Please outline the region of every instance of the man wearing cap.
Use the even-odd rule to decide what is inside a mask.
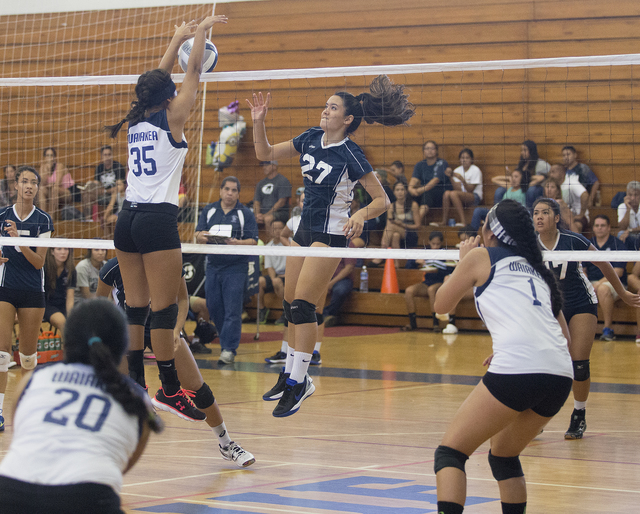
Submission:
[[[277,161],[263,161],[259,163],[262,166],[265,176],[256,186],[254,198],[254,214],[259,225],[264,225],[269,228],[274,218],[286,222],[289,216],[289,200],[291,197],[292,186],[289,180],[277,171]]]

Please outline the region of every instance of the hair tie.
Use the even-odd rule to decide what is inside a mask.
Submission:
[[[486,217],[486,224],[487,222],[491,231],[496,237],[500,241],[505,244],[512,246],[516,246],[516,243],[514,239],[506,233],[506,231],[499,221],[497,217],[497,210],[498,204],[496,204],[490,210]]]
[[[88,346],[92,346],[95,343],[102,343],[102,339],[100,337],[94,336],[88,340]]]

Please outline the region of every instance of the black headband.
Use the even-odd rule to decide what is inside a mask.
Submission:
[[[152,107],[160,104],[167,99],[172,97],[176,91],[176,87],[174,81],[170,80],[163,89],[153,95],[149,99],[149,103],[148,107]]]

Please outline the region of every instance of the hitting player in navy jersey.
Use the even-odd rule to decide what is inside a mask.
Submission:
[[[570,350],[574,369],[573,391],[574,395],[574,407],[569,428],[565,434],[565,439],[581,439],[586,429],[586,405],[590,388],[590,353],[594,341],[597,325],[597,297],[592,285],[583,272],[579,262],[551,261],[546,263],[554,272],[559,279],[564,298],[564,315],[568,324],[571,340]],[[533,210],[534,225],[544,250],[571,251],[598,251],[585,237],[565,229],[560,217],[560,208],[556,200],[541,198],[534,203]],[[640,306],[640,297],[626,290],[622,284],[619,277],[609,262],[594,262],[622,300],[629,305],[636,308]]]
[[[358,237],[362,232],[365,221],[383,214],[389,205],[389,199],[358,145],[349,139],[349,135],[357,129],[363,119],[368,123],[378,123],[389,126],[403,125],[412,117],[414,112],[402,85],[394,85],[385,75],[375,78],[370,87],[370,93],[362,93],[356,97],[346,92],[338,92],[329,98],[321,115],[320,126],[312,128],[292,140],[272,145],[267,138],[265,119],[270,102],[270,94],[264,99],[262,93],[253,95],[253,103],[247,101],[250,107],[254,124],[254,142],[257,159],[271,161],[299,156],[306,194],[300,224],[291,246],[328,247],[347,247],[349,239]],[[264,396],[274,397],[282,392],[279,402],[273,412],[276,417],[288,416],[296,412],[304,399],[312,394],[315,388],[307,372],[317,337],[316,305],[340,262],[340,258],[289,257],[286,262],[284,312],[289,325],[289,344],[287,361],[275,387]],[[369,205],[350,215],[350,205],[355,183],[360,182],[372,199]]]
[[[206,416],[206,421],[216,436],[223,459],[232,461],[239,467],[247,467],[255,462],[254,456],[232,440],[226,427],[217,403],[209,386],[203,379],[196,362],[186,342],[180,334],[187,316],[189,299],[186,282],[183,277],[178,297],[179,312],[174,334],[176,368],[181,383],[187,392],[187,396],[194,399],[196,405]],[[125,308],[125,292],[117,258],[111,258],[101,269],[97,295],[103,297],[112,296],[116,304],[121,308]],[[138,383],[141,387],[146,388],[143,358],[143,348],[131,346],[127,356],[130,377]],[[172,409],[153,398],[152,403],[159,409],[171,412],[187,420],[192,420],[181,415],[181,412]],[[149,336],[147,330],[144,338],[146,346]]]
[[[19,327],[19,342],[20,362],[23,374],[35,368],[37,363],[37,341],[45,307],[44,278],[44,265],[47,247],[34,248],[26,246],[17,247],[2,245],[0,252],[0,431],[4,431],[3,403],[6,389],[14,320],[17,312]],[[34,168],[26,166],[20,166],[16,173],[17,200],[15,204],[0,210],[1,237],[22,237],[49,238],[54,230],[51,218],[48,214],[36,207],[34,203],[40,184],[40,177]]]
[[[562,298],[556,278],[545,266],[530,215],[526,208],[514,200],[503,200],[489,211],[482,232],[485,248],[480,247],[480,237],[473,237],[460,244],[460,263],[436,294],[435,310],[440,314],[449,313],[472,287],[477,309],[491,335],[493,354],[483,363],[490,366],[486,373],[458,410],[435,452],[434,465],[437,484],[437,513],[442,514],[462,514],[466,498],[465,464],[468,458],[484,441],[491,441],[488,459],[494,478],[498,481],[503,513],[524,514],[527,506],[527,491],[519,456],[529,443],[562,407],[570,392],[573,373],[567,342],[568,332],[562,311]]]
[[[104,128],[114,139],[124,123],[128,122],[128,148],[129,154],[126,199],[118,218],[114,234],[114,241],[124,283],[129,293],[126,310],[130,325],[132,345],[142,348],[146,318],[150,316],[151,340],[160,373],[162,386],[154,398],[172,409],[179,408],[183,414],[198,419],[199,415],[187,400],[179,381],[175,367],[173,333],[178,313],[176,300],[181,282],[180,271],[182,267],[181,244],[177,223],[179,186],[188,145],[182,132],[196,98],[202,69],[206,32],[216,23],[226,23],[226,16],[210,16],[198,24],[192,21],[176,27],[175,33],[158,67],[141,75],[135,88],[136,98],[129,113],[118,123]],[[175,63],[181,44],[193,36],[194,41],[184,81],[178,94],[170,73]]]

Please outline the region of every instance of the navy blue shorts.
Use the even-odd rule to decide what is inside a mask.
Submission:
[[[487,372],[482,380],[489,391],[496,399],[506,406],[519,412],[530,409],[537,414],[544,417],[552,417],[561,409],[569,395],[573,382],[572,378],[556,375],[539,373],[521,374],[499,374]]]
[[[11,289],[0,287],[0,302],[5,302],[13,305],[16,309],[29,308],[44,308],[46,304],[44,292],[23,290]]]
[[[315,242],[319,242],[325,244],[330,247],[347,248],[349,243],[345,235],[338,235],[311,231],[303,225],[302,221],[293,239],[294,242],[303,247],[310,247]]]
[[[159,251],[177,249],[182,248],[177,223],[177,207],[170,204],[139,204],[133,208],[125,202],[125,206],[119,214],[114,233],[114,244],[117,249],[124,252],[144,254]]]
[[[568,325],[570,319],[574,316],[578,314],[582,314],[586,313],[588,314],[592,314],[597,317],[598,315],[597,308],[597,304],[583,304],[585,305],[573,306],[567,306],[565,305],[562,311]]]

